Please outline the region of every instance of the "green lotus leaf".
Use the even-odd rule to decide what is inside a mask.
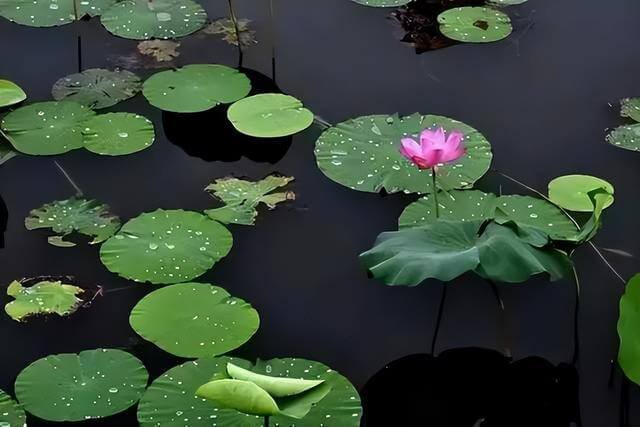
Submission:
[[[142,85],[139,77],[133,73],[125,70],[88,69],[81,72],[69,75],[58,80],[52,88],[52,95],[55,100],[65,100],[74,101],[93,109],[99,109],[109,107],[134,96],[140,91]]]
[[[137,303],[131,313],[129,321],[133,329],[141,336],[166,351],[177,356],[186,358],[211,357],[223,354],[240,347],[254,335],[259,326],[259,317],[257,311],[241,299],[233,297],[225,290],[219,287],[201,283],[183,283],[162,288],[150,293]]]
[[[11,81],[5,80],[0,79],[0,108],[9,106],[14,105],[23,101],[27,98],[26,93],[17,85]]]
[[[614,188],[611,184],[604,180],[596,177],[585,175],[568,175],[554,178],[548,185],[548,198],[555,204],[570,211],[583,212],[592,212],[595,206],[589,196],[589,192],[600,189],[604,189],[610,195],[605,202],[603,209],[609,207],[614,201]]]
[[[101,247],[100,256],[103,263],[109,270],[123,277],[140,282],[150,282],[156,284],[164,284],[185,282],[202,275],[218,261],[227,255],[232,245],[232,234],[222,225],[199,213],[181,210],[159,210],[143,214],[127,222],[116,235],[107,240]]]
[[[152,122],[143,116],[131,113],[109,113],[95,116],[85,122],[83,131],[84,143],[86,149],[97,154],[114,156],[127,155],[143,150],[149,147],[153,144],[155,137],[154,127]]]
[[[300,398],[292,401],[287,398],[273,399],[278,401],[280,412],[285,411],[292,416],[279,415],[271,417],[271,425],[277,425],[281,427],[317,427],[321,425],[333,425],[343,427],[359,427],[362,411],[358,393],[346,378],[321,363],[300,359],[274,359],[267,361],[258,361],[255,366],[244,360],[221,357],[189,362],[171,369],[153,382],[140,402],[138,412],[138,419],[142,427],[150,427],[160,425],[177,425],[187,419],[191,427],[210,427],[213,421],[219,427],[261,427],[265,424],[263,418],[246,414],[230,409],[225,409],[213,402],[195,396],[196,389],[213,380],[229,378],[226,371],[228,362],[262,375],[293,378],[304,378],[324,380],[324,383],[302,394]],[[292,418],[305,411],[313,401],[317,401],[301,419]],[[328,390],[323,398],[317,398]]]
[[[438,195],[439,215],[439,219],[450,221],[474,221],[493,217],[493,213],[495,206],[496,196],[491,193],[487,193],[477,190],[453,190],[446,193],[440,191]],[[399,218],[399,228],[402,229],[426,225],[437,221],[433,199],[433,195],[426,195],[407,206]]]
[[[21,427],[26,426],[26,415],[24,411],[8,394],[1,390],[0,391],[0,426],[7,427]]]
[[[63,239],[70,234],[76,232],[93,238],[90,244],[101,243],[113,235],[120,227],[120,219],[109,212],[109,207],[95,200],[73,197],[69,199],[51,202],[31,211],[29,215],[25,220],[25,227],[29,230],[49,228],[57,235],[47,238],[50,244],[61,247],[68,247],[75,246],[75,243]]]
[[[24,287],[19,281],[14,281],[7,287],[7,295],[14,298],[14,300],[5,305],[5,311],[12,319],[20,322],[26,320],[29,316],[44,314],[56,314],[60,316],[66,316],[74,313],[83,301],[83,300],[77,297],[85,291],[81,288],[63,283],[60,281],[42,281],[28,287]]]
[[[60,101],[58,102],[42,102],[21,107],[7,114],[0,123],[0,127],[9,141],[17,151],[27,154],[36,155],[48,155],[61,154],[83,146],[82,123],[96,114],[91,109],[71,101]]]
[[[580,233],[576,236],[575,240],[577,244],[581,244],[590,240],[595,236],[601,227],[601,216],[604,210],[611,200],[611,195],[604,187],[591,191],[587,194],[592,206],[592,214],[588,221],[581,227]]]
[[[10,145],[0,140],[0,165],[1,165],[8,161],[12,158],[16,156],[18,153],[12,149]]]
[[[635,124],[620,126],[611,131],[606,137],[606,141],[610,144],[617,147],[633,151],[640,151],[640,122]]]
[[[401,191],[412,193],[433,193],[431,170],[419,170],[399,153],[400,141],[403,137],[410,136],[417,138],[419,133],[426,128],[442,127],[447,131],[458,130],[464,134],[463,142],[468,152],[457,161],[438,167],[437,185],[446,190],[468,188],[488,171],[492,159],[491,146],[482,134],[468,125],[442,116],[423,115],[415,114],[405,117],[379,115],[365,116],[343,122],[323,132],[317,141],[315,153],[318,165],[322,172],[331,179],[354,190],[373,192],[384,190],[389,193]]]
[[[257,208],[262,202],[270,209],[275,209],[276,205],[283,202],[295,199],[295,194],[291,191],[273,193],[273,191],[290,183],[295,178],[271,175],[262,180],[256,182],[248,181],[230,177],[217,180],[204,189],[209,192],[215,197],[222,201],[225,205],[221,207],[204,211],[210,218],[225,224],[232,224],[253,225],[258,214]]]
[[[469,271],[473,271],[481,276],[497,282],[518,283],[526,280],[531,276],[546,272],[553,281],[566,275],[570,269],[570,261],[564,253],[549,247],[541,248],[530,245],[527,241],[522,239],[512,227],[490,222],[480,235],[482,221],[467,221],[463,222],[439,221],[425,226],[384,233],[379,236],[374,247],[360,256],[361,260],[374,277],[389,285],[416,286],[431,277],[443,281],[450,281]]]
[[[268,376],[270,375],[261,375],[228,362],[227,367],[227,372],[230,377],[237,380],[248,381],[254,383],[267,392],[270,396],[277,397],[284,397],[297,395],[305,392],[323,383],[323,380],[310,380]]]
[[[24,25],[38,27],[48,27],[64,25],[75,21],[87,16],[93,17],[99,15],[116,3],[117,0],[0,0],[0,15],[11,21]]]
[[[190,0],[125,0],[119,2],[102,14],[101,21],[104,27],[113,34],[125,38],[139,40],[146,40],[154,38],[163,39],[173,39],[191,34],[199,30],[206,24],[207,16],[200,4]]]
[[[195,395],[214,402],[223,408],[229,408],[249,415],[268,416],[277,415],[280,411],[277,404],[271,396],[267,392],[257,385],[251,382],[232,379],[223,379],[209,382],[199,387]]]
[[[500,6],[507,6],[523,4],[529,0],[488,0],[487,3],[491,5]]]
[[[153,75],[144,82],[143,93],[151,105],[165,111],[184,113],[201,112],[212,108],[220,104],[226,104],[234,102],[246,96],[251,91],[251,83],[248,77],[236,69],[216,64],[192,64],[173,70],[162,71]]]
[[[640,122],[640,97],[634,98],[625,98],[621,100],[621,109],[620,113],[622,117],[627,117],[632,119],[636,121],[636,122]]]
[[[619,319],[617,325],[617,329],[620,340],[618,356],[618,362],[626,377],[635,383],[640,385],[640,336],[638,333],[640,326],[640,274],[635,274],[629,281],[626,286],[625,291],[620,300],[619,306],[620,310]]]
[[[313,123],[314,117],[313,113],[303,106],[302,102],[292,96],[274,93],[264,93],[241,99],[230,106],[227,113],[229,119],[238,132],[254,137],[271,138],[289,136],[305,130]]]
[[[63,354],[51,355],[35,361],[22,370],[17,377],[15,387],[17,399],[26,411],[44,420],[60,422],[65,421],[84,421],[89,419],[106,417],[121,412],[134,405],[143,394],[148,380],[148,374],[142,362],[127,352],[114,349],[85,350],[77,354]]]
[[[509,16],[498,10],[487,7],[460,7],[447,10],[439,15],[437,19],[440,26],[440,30],[443,35],[453,40],[464,42],[482,43],[499,41],[510,35],[512,31],[512,26]]]
[[[359,4],[372,7],[396,7],[404,5],[409,3],[413,0],[351,0]]]

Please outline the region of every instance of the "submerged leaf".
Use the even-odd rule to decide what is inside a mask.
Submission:
[[[132,73],[125,70],[88,69],[78,73],[72,74],[57,80],[52,89],[52,95],[55,100],[67,100],[74,101],[93,109],[100,109],[112,106],[136,95],[141,89],[142,85],[139,77]]]
[[[232,45],[238,46],[238,37],[236,34],[236,26],[231,18],[221,18],[212,22],[206,27],[201,30],[203,34],[218,35],[223,35],[223,40]],[[236,21],[240,42],[240,46],[246,48],[254,45],[258,43],[255,37],[256,32],[249,28],[250,19],[239,19]]]
[[[621,298],[619,306],[620,312],[617,329],[620,340],[620,345],[618,355],[618,363],[627,377],[636,384],[640,384],[640,335],[638,332],[640,329],[640,274],[636,274],[629,281],[626,286],[624,294]]]
[[[262,180],[255,182],[231,178],[218,179],[204,189],[223,202],[225,206],[204,211],[210,218],[225,224],[232,224],[253,225],[258,214],[257,208],[262,202],[270,209],[274,209],[278,203],[295,199],[295,194],[291,191],[272,193],[276,189],[284,186],[293,181],[294,177],[283,177],[271,175]]]
[[[19,86],[12,82],[7,80],[0,80],[0,108],[9,106],[14,105],[21,102],[27,98],[26,94]]]
[[[13,281],[7,289],[7,295],[13,297],[14,301],[9,302],[5,307],[6,313],[13,319],[20,322],[26,320],[29,316],[44,314],[42,315],[55,314],[62,316],[73,314],[84,300],[77,297],[85,291],[83,289],[69,284],[64,284],[60,281],[42,281],[28,287],[24,287],[19,281]]]
[[[178,49],[182,43],[169,40],[146,40],[138,43],[137,48],[140,54],[150,56],[159,62],[168,62],[172,61],[180,55]]]
[[[25,220],[25,227],[29,230],[44,228],[51,228],[57,235],[49,238],[49,242],[55,246],[66,247],[75,246],[75,243],[65,240],[64,237],[74,232],[93,237],[91,244],[101,243],[113,235],[120,227],[120,219],[109,212],[109,207],[95,200],[73,197],[69,199],[51,202],[31,211],[29,216]]]

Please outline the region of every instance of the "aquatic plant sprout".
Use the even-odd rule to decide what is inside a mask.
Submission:
[[[425,129],[420,133],[419,142],[411,138],[401,138],[401,144],[400,153],[420,169],[437,169],[438,165],[455,161],[460,158],[466,153],[466,149],[462,143],[464,135],[460,132],[456,130],[450,131],[446,137],[444,128],[440,127],[435,130]]]

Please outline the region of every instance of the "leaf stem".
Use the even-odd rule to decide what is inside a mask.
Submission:
[[[431,171],[432,179],[432,185],[433,193],[432,191],[433,196],[435,212],[436,219],[440,218],[439,217],[439,208],[438,197],[437,193],[438,193],[436,178],[436,167],[433,167]]]
[[[270,423],[269,418],[270,418],[269,416],[265,416],[264,421],[264,427],[269,427]]]
[[[576,268],[572,263],[572,270],[574,278],[576,292],[574,314],[573,336],[574,342],[574,346],[572,360],[572,364],[575,366],[578,361],[579,357],[580,346],[579,327],[579,313],[580,315],[579,307],[581,290],[580,285],[578,274]]]
[[[432,339],[430,351],[431,355],[435,355],[435,350],[440,328],[441,326],[445,303],[447,295],[447,283],[443,281],[442,286],[442,291],[436,321],[436,323]]]
[[[274,0],[269,0],[269,11],[271,39],[271,50],[272,72],[272,78],[275,84],[276,80],[276,61],[275,56],[276,58],[275,35],[275,25]]]
[[[59,170],[66,179],[75,190],[76,192],[76,196],[79,197],[83,196],[83,192],[80,188],[74,181],[69,174],[58,162],[54,160],[54,163]]]
[[[228,0],[230,18],[233,24],[236,37],[237,44],[239,57],[239,63],[238,68],[241,68],[243,63],[243,52],[241,44],[240,32],[237,18],[234,11],[232,0]]]
[[[497,302],[500,309],[499,324],[499,344],[507,357],[512,357],[511,345],[508,331],[507,330],[506,312],[504,302],[500,294],[496,283],[491,280],[486,279],[486,281],[489,285],[495,297]]]

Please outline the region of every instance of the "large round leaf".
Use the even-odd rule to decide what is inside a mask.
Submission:
[[[359,4],[372,7],[394,7],[401,6],[407,4],[413,0],[351,0]]]
[[[174,70],[163,71],[155,74],[145,81],[143,89],[143,94],[152,105],[162,110],[174,112],[185,113],[205,111],[223,103],[231,103],[244,97],[251,91],[251,82],[247,76],[235,69],[223,65],[211,64],[193,64]]]
[[[82,123],[95,114],[91,109],[71,101],[61,101],[57,102],[41,102],[22,107],[8,114],[0,123],[0,127],[16,150],[26,154],[37,155],[51,155],[64,153],[83,146]]]
[[[72,22],[85,16],[96,16],[116,3],[117,0],[0,0],[0,15],[16,23],[29,26],[42,27],[47,27],[63,25]]]
[[[555,178],[548,185],[548,195],[550,200],[557,205],[567,210],[581,212],[592,212],[595,206],[589,196],[590,192],[600,189],[604,189],[607,193],[611,195],[604,204],[603,209],[611,205],[614,201],[614,188],[611,184],[604,180],[599,178],[587,175],[568,175]]]
[[[144,40],[154,38],[165,39],[181,37],[195,32],[203,27],[207,19],[206,13],[199,4],[191,0],[125,0],[116,4],[101,16],[101,22],[107,30],[115,35],[129,39]]]
[[[97,154],[115,156],[131,154],[148,148],[154,141],[155,137],[153,123],[144,117],[136,114],[128,113],[109,113],[95,116],[84,123],[83,135],[86,149]]]
[[[429,115],[425,116],[416,113],[407,117],[376,115],[359,117],[339,124],[323,132],[316,144],[316,160],[323,173],[336,182],[359,191],[378,192],[383,189],[390,193],[401,191],[420,193],[429,193],[433,191],[431,174],[430,170],[419,170],[402,156],[399,151],[401,138],[408,136],[416,137],[423,129],[442,127],[447,131],[458,130],[464,134],[463,143],[467,149],[467,153],[457,161],[438,167],[438,185],[445,189],[468,188],[488,170],[492,157],[490,144],[477,130],[463,123],[446,117]]]
[[[103,263],[109,270],[126,278],[141,282],[147,281],[156,284],[185,282],[201,275],[211,268],[216,262],[228,254],[232,245],[232,234],[222,225],[196,212],[177,210],[160,210],[142,214],[126,223],[117,234],[104,243],[101,249],[100,256]]]
[[[224,289],[204,283],[184,283],[161,288],[147,295],[132,310],[129,321],[133,329],[144,338],[166,351],[177,356],[186,358],[211,357],[226,353],[240,346],[249,340],[257,330],[259,325],[259,317],[257,311],[248,303],[238,298],[233,297]]]
[[[99,109],[109,107],[136,95],[141,90],[141,82],[138,76],[126,70],[87,69],[81,72],[69,75],[58,80],[52,88],[52,95],[55,100],[67,100],[74,101],[93,109]]]
[[[512,31],[512,26],[509,17],[504,13],[495,9],[487,7],[461,7],[450,9],[441,13],[437,18],[440,25],[440,31],[447,37],[456,41],[480,43],[497,41],[506,38]]]
[[[0,427],[21,427],[26,426],[26,416],[24,411],[8,394],[1,390],[0,391]]]
[[[40,418],[50,421],[81,421],[92,418],[101,418],[121,412],[135,404],[144,392],[148,378],[148,373],[140,360],[130,354],[120,350],[110,349],[97,349],[82,352],[78,354],[65,354],[51,355],[33,362],[19,373],[15,383],[16,396],[25,410]]]
[[[143,427],[180,425],[187,420],[190,427],[211,427],[213,421],[217,427],[261,427],[265,424],[262,418],[243,414],[234,410],[220,408],[209,401],[195,397],[195,391],[202,385],[216,378],[224,378],[226,374],[226,365],[229,361],[234,364],[261,374],[292,378],[321,379],[331,386],[331,391],[302,419],[277,416],[271,418],[271,425],[282,427],[315,427],[324,426],[355,427],[360,425],[361,412],[360,397],[355,389],[346,378],[321,363],[302,359],[274,359],[267,361],[258,361],[255,366],[244,360],[222,357],[213,359],[201,359],[172,368],[152,383],[140,403],[138,411],[138,420]]]
[[[617,328],[620,339],[620,344],[618,356],[618,361],[626,376],[636,384],[640,384],[640,336],[638,333],[640,326],[640,275],[636,274],[628,283],[619,304],[620,312]]]
[[[439,192],[438,196],[439,214],[439,219],[451,221],[473,221],[492,217],[495,204],[496,196],[491,193],[487,193],[477,190],[454,190],[447,193]],[[399,218],[399,228],[401,229],[426,225],[437,221],[434,202],[432,193],[423,197],[407,206]]]
[[[606,140],[608,143],[617,147],[633,151],[640,151],[640,122],[635,124],[620,126],[616,128],[607,135]]]
[[[313,113],[304,107],[301,101],[289,95],[270,93],[256,95],[239,100],[228,108],[228,118],[238,131],[249,136],[268,138],[282,137],[295,134],[307,128],[313,123],[314,117]]]
[[[0,108],[13,105],[21,102],[27,98],[26,94],[19,86],[12,82],[7,80],[0,80]]]

